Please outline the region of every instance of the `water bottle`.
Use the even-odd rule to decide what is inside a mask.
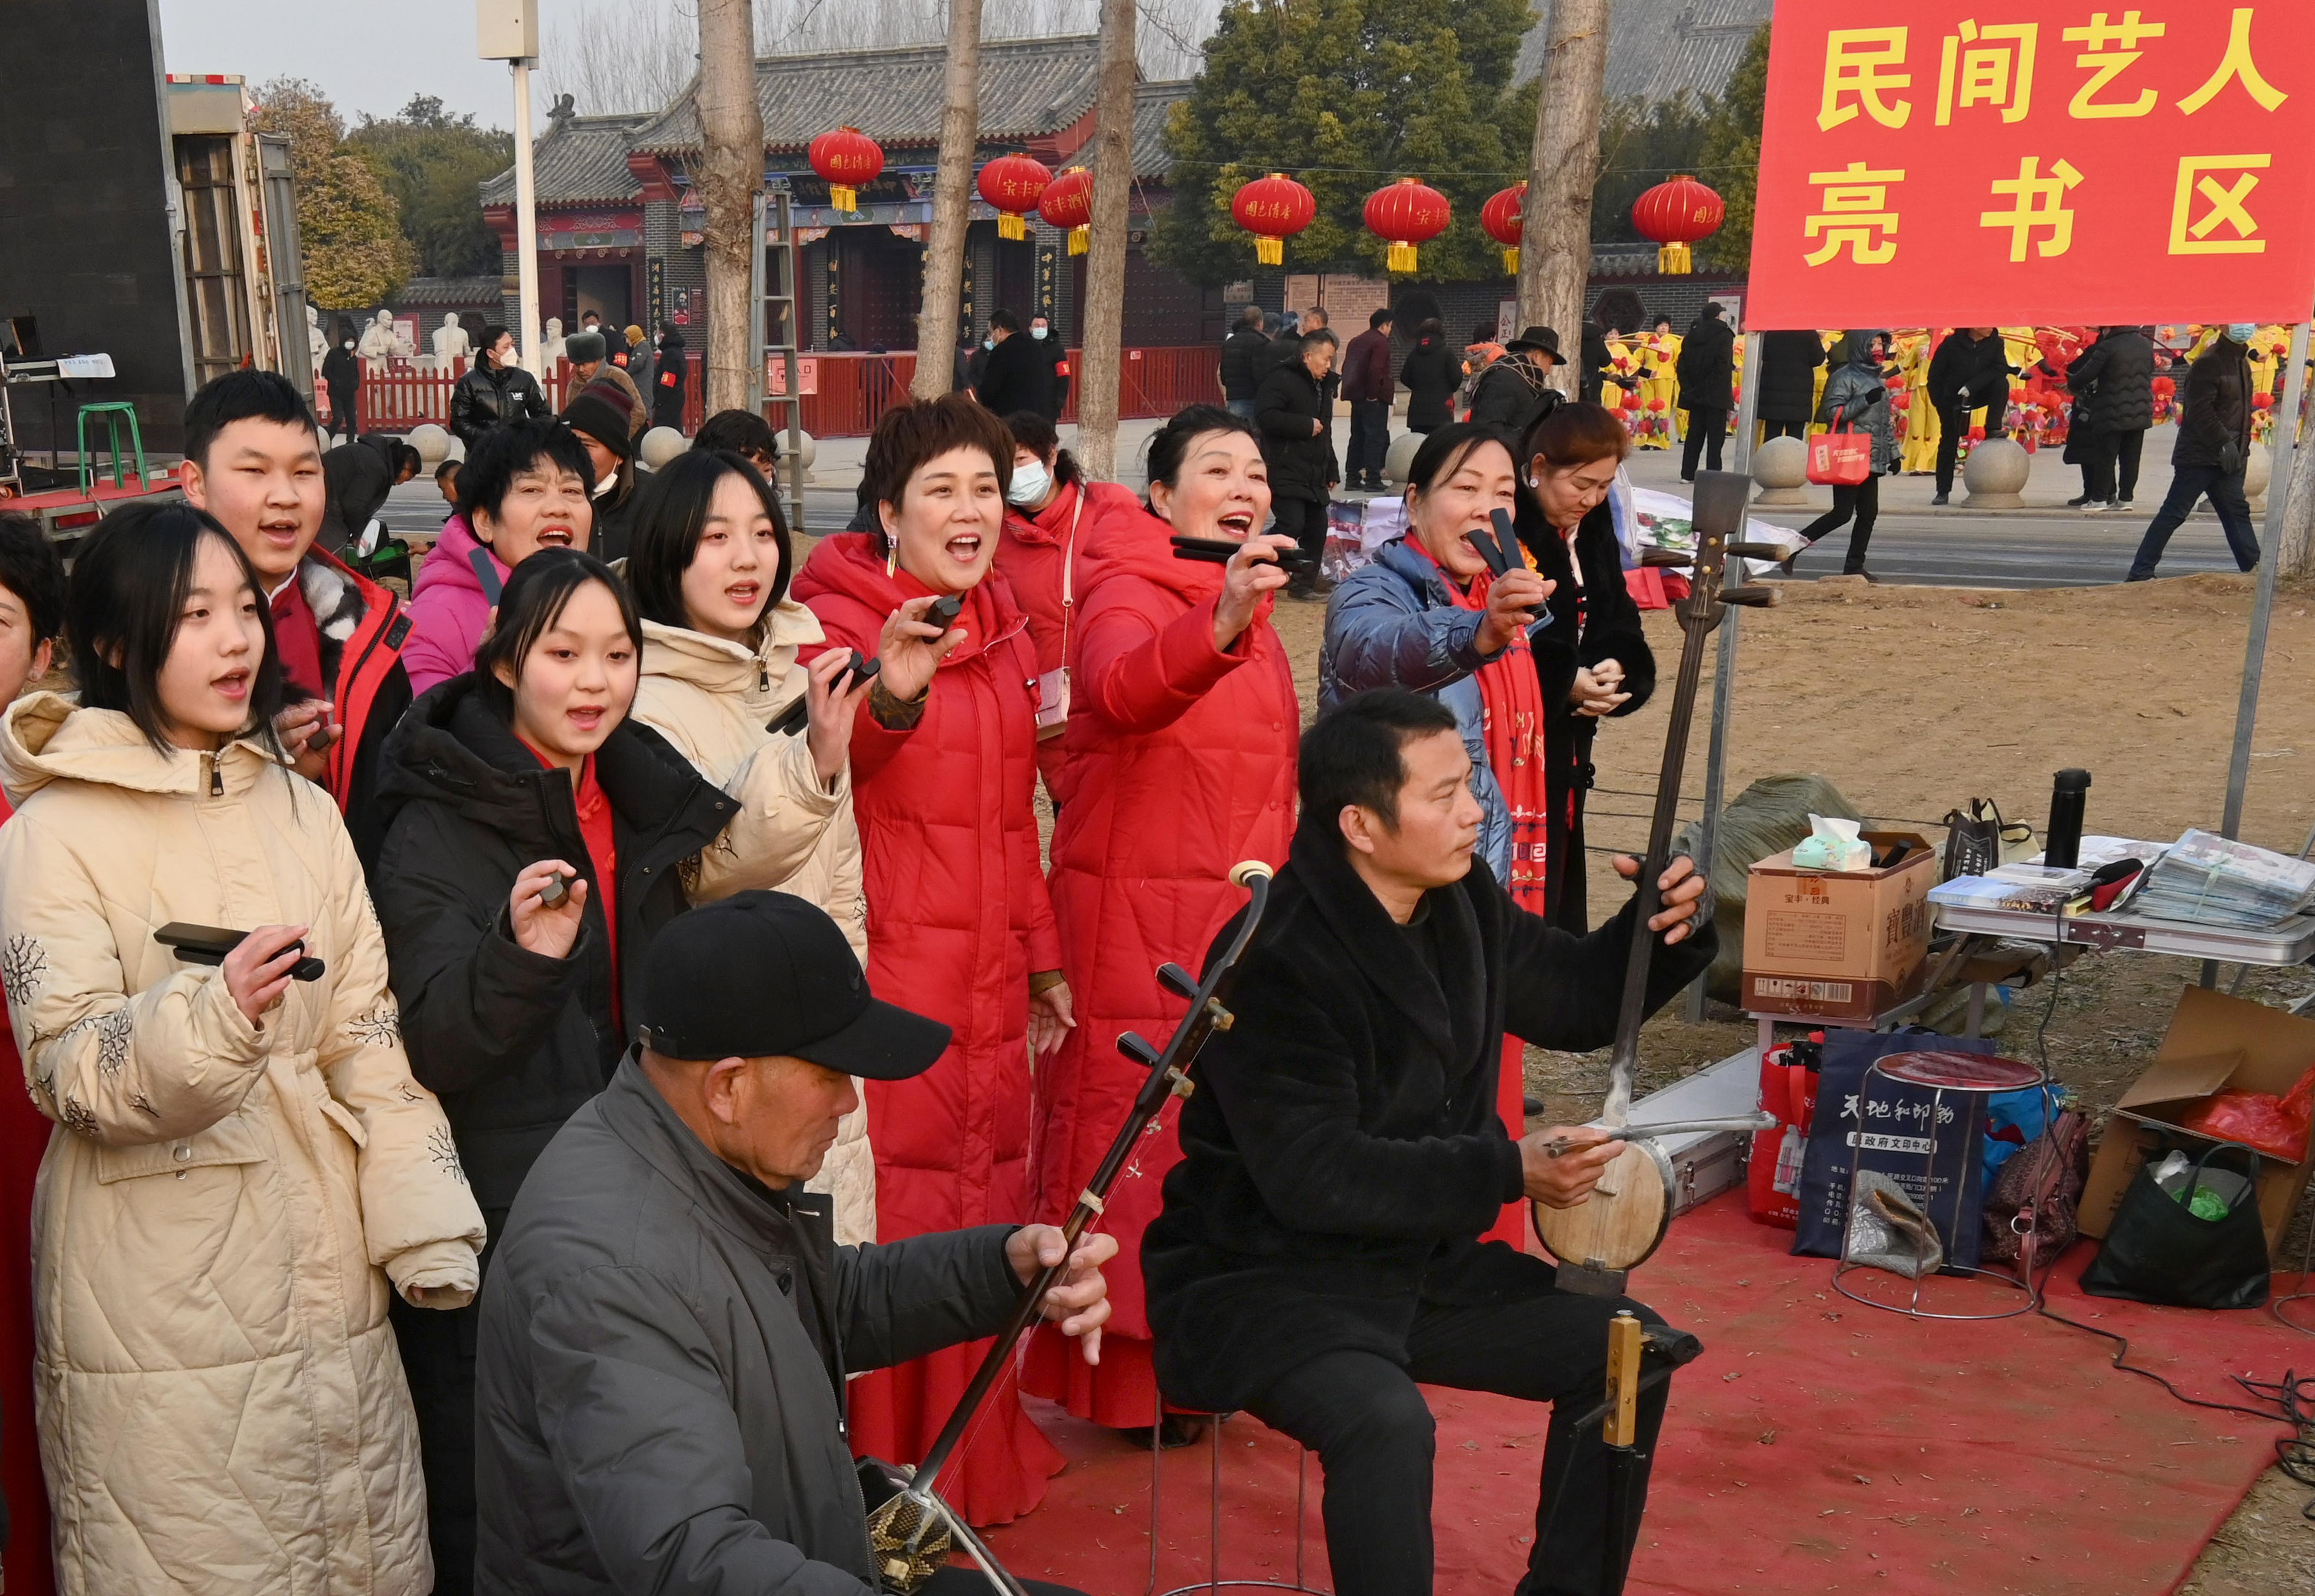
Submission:
[[[2043,864],[2054,868],[2072,868],[2077,866],[2086,805],[2086,793],[2091,784],[2090,773],[2081,768],[2067,768],[2055,773]]]

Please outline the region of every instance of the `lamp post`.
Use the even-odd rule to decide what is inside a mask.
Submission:
[[[538,0],[476,0],[479,58],[508,61],[513,84],[519,320],[516,334],[521,365],[539,377],[539,320],[535,179],[533,164],[530,75],[538,57]]]

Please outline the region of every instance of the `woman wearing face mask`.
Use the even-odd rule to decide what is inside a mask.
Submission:
[[[362,364],[355,354],[356,340],[350,324],[341,321],[338,343],[324,355],[321,370],[330,405],[330,436],[342,433],[349,443],[359,435],[359,396],[362,380]]]
[[[877,656],[882,665],[857,714],[850,755],[868,908],[869,978],[874,993],[951,1025],[955,1040],[932,1069],[913,1080],[867,1085],[881,1242],[935,1230],[1027,1219],[1032,1053],[1048,1059],[1072,1021],[1039,850],[1033,799],[1037,661],[1024,618],[1003,576],[991,576],[1014,443],[997,416],[960,395],[888,409],[866,450],[864,483],[875,501],[878,531],[831,535],[815,547],[794,587],[824,627],[829,649]],[[851,1381],[850,1425],[855,1450],[907,1465],[921,1458],[980,1363],[986,1343],[968,1343]],[[1024,1412],[1007,1379],[949,1476],[948,1500],[974,1523],[1002,1522],[1034,1507],[1062,1459]],[[946,632],[926,617],[936,599],[953,597],[962,607]]]
[[[283,689],[257,572],[217,520],[182,505],[146,502],[109,516],[79,551],[67,616],[80,701],[45,692],[15,702],[0,725],[0,778],[18,812],[0,834],[0,943],[12,1016],[34,1104],[58,1124],[41,1164],[36,1208],[41,1434],[61,1591],[423,1592],[432,1588],[415,1430],[387,1319],[388,1297],[438,1309],[471,1300],[484,1231],[435,1099],[411,1078],[360,866],[334,804],[288,772],[270,728]],[[191,962],[155,937],[171,921],[247,934],[214,965]]]
[[[578,434],[558,420],[516,422],[492,431],[462,467],[458,477],[459,508],[416,575],[409,611],[412,628],[401,657],[416,694],[469,669],[495,601],[490,585],[503,586],[513,569],[544,548],[586,549],[594,519],[592,462]],[[487,586],[475,565],[478,548],[492,574]]]
[[[770,888],[808,899],[836,919],[865,966],[868,949],[858,836],[847,760],[856,713],[867,687],[846,678],[849,651],[825,651],[807,668],[798,651],[826,641],[816,616],[789,595],[789,539],[772,491],[740,456],[692,450],[654,473],[637,511],[635,542],[625,572],[643,624],[644,647],[634,717],[656,731],[738,805],[721,843],[704,856],[692,898],[702,902],[751,888]],[[865,1104],[846,1117],[838,1140],[808,1190],[834,1193],[835,1231],[840,1246],[875,1241],[874,1182]],[[801,699],[805,716],[776,732]]]
[[[1075,458],[1060,447],[1053,424],[1038,412],[1020,410],[1005,418],[1015,446],[1005,519],[994,563],[1024,611],[1039,668],[1041,715],[1038,762],[1050,797],[1059,800],[1069,685],[1064,669],[1071,652],[1077,611],[1086,591],[1084,541],[1093,524],[1113,510],[1138,511],[1140,504],[1128,489],[1111,483],[1087,483]]]
[[[1193,968],[1245,896],[1227,880],[1232,864],[1250,857],[1282,865],[1294,825],[1296,750],[1301,719],[1287,652],[1270,619],[1293,538],[1260,533],[1271,497],[1260,438],[1250,421],[1215,406],[1184,410],[1155,434],[1149,448],[1149,507],[1104,509],[1084,538],[1087,575],[1065,744],[1069,792],[1052,835],[1051,891],[1079,1022],[1039,1083],[1037,1217],[1068,1214],[1115,1136],[1147,1072],[1114,1051],[1114,1038],[1128,1028],[1162,1038],[1182,1019],[1183,1004],[1157,987],[1151,972],[1169,959]],[[1111,1427],[1143,1429],[1154,1422],[1158,1396],[1138,1264],[1140,1234],[1159,1210],[1161,1182],[1181,1156],[1170,1119],[1138,1148],[1131,1171],[1109,1195],[1103,1225],[1120,1240],[1121,1255],[1105,1268],[1113,1308],[1097,1368],[1071,1356],[1061,1338],[1037,1333],[1026,1367],[1026,1388]],[[1168,538],[1178,534],[1237,545],[1227,565],[1175,559]]]
[[[1515,528],[1535,570],[1550,587],[1550,627],[1530,635],[1545,708],[1548,809],[1545,912],[1554,924],[1583,935],[1589,928],[1583,813],[1592,775],[1591,750],[1600,719],[1638,710],[1653,693],[1656,669],[1637,609],[1624,581],[1620,547],[1608,500],[1619,467],[1632,444],[1616,415],[1600,405],[1577,403],[1560,406],[1530,427],[1519,452],[1527,457],[1526,490],[1520,496]]]
[[[1883,332],[1852,330],[1847,333],[1840,352],[1840,361],[1828,376],[1817,416],[1832,430],[1855,430],[1870,439],[1871,466],[1864,481],[1858,485],[1832,484],[1832,509],[1800,531],[1809,546],[1854,519],[1842,574],[1862,576],[1869,582],[1878,581],[1865,566],[1867,547],[1878,512],[1878,479],[1897,470],[1900,456],[1886,394],[1887,335]],[[1788,570],[1805,551],[1797,551],[1785,561]]]
[[[486,326],[477,344],[475,364],[454,385],[451,400],[451,430],[464,443],[470,456],[488,431],[504,423],[551,415],[544,393],[532,375],[515,363],[514,334],[499,326]]]
[[[638,489],[625,395],[610,382],[599,380],[581,391],[567,405],[561,419],[572,430],[589,459],[593,479],[590,490],[591,522],[588,550],[609,563],[626,558]]]
[[[622,1053],[638,995],[632,980],[655,931],[687,906],[692,864],[731,822],[736,806],[654,732],[630,720],[642,645],[641,624],[616,575],[592,556],[562,548],[517,566],[471,671],[422,696],[389,738],[379,800],[390,818],[372,885],[386,934],[403,1035],[416,1077],[439,1094],[475,1198],[496,1235],[531,1164],[571,1113],[602,1089]],[[475,1555],[473,1428],[475,1308],[424,1321],[405,1312],[395,1320],[423,1442],[427,1494],[439,1593],[470,1590]]]
[[[1432,696],[1452,709],[1472,766],[1470,785],[1482,810],[1478,854],[1519,906],[1542,914],[1547,901],[1548,788],[1546,705],[1530,641],[1549,625],[1542,609],[1555,589],[1521,562],[1498,577],[1471,538],[1494,539],[1493,512],[1517,513],[1518,485],[1511,444],[1492,427],[1456,421],[1432,432],[1411,463],[1406,496],[1409,532],[1380,547],[1371,561],[1339,587],[1330,604],[1319,664],[1321,711],[1371,687],[1398,687]],[[1522,1043],[1507,1037],[1497,1093],[1499,1112],[1513,1139],[1524,1134]],[[1491,1236],[1518,1245],[1523,1237],[1520,1206],[1512,1204]]]

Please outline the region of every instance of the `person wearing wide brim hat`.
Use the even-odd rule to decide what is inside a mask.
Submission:
[[[561,418],[577,434],[594,467],[594,517],[589,551],[608,561],[625,558],[628,541],[628,515],[637,497],[630,410],[624,392],[600,375],[570,401]]]
[[[1557,332],[1549,326],[1530,325],[1504,345],[1504,357],[1487,367],[1475,390],[1468,420],[1475,423],[1496,428],[1515,443],[1566,398],[1549,383],[1550,373],[1565,360]]]
[[[798,1588],[869,1592],[879,1585],[842,1414],[847,1375],[996,1333],[1037,1269],[1063,1262],[1066,1242],[1056,1227],[989,1225],[856,1248],[834,1245],[826,1198],[803,1191],[857,1100],[856,1079],[906,1080],[932,1068],[950,1044],[949,1026],[876,999],[845,933],[817,906],[785,893],[751,890],[682,914],[661,928],[646,956],[636,1039],[603,1092],[572,1116],[539,1157],[498,1239],[480,1336],[476,1420],[481,1584],[526,1588],[548,1569],[566,1591]],[[1109,1308],[1100,1267],[1117,1249],[1107,1234],[1083,1237],[1042,1310],[1093,1359]],[[980,1590],[978,1572],[949,1567],[920,1587],[923,1596]]]

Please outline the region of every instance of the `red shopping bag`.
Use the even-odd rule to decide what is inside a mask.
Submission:
[[[1862,483],[1872,472],[1872,443],[1869,435],[1849,430],[1837,430],[1812,436],[1808,441],[1807,480],[1813,483],[1855,486]]]

